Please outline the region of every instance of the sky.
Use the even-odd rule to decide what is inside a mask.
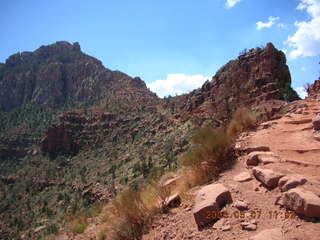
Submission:
[[[47,45],[59,41],[80,42],[82,51],[102,61],[104,66],[112,70],[119,70],[133,77],[140,76],[151,90],[157,93],[160,97],[185,93],[201,86],[204,81],[211,78],[222,65],[237,57],[242,50],[264,45],[271,41],[277,49],[285,51],[292,78],[292,85],[301,96],[305,96],[304,87],[307,83],[312,83],[320,76],[320,0],[89,0],[54,0],[1,0],[0,5],[0,62],[4,62],[12,54],[25,51],[32,51],[43,45]]]

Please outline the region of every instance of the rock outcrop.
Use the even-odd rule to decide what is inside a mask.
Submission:
[[[209,83],[208,81],[199,89],[192,92],[186,96],[186,102],[183,108],[187,111],[192,113],[203,113],[223,121],[230,118],[235,109],[241,106],[255,106],[260,105],[264,109],[271,114],[279,109],[279,105],[273,100],[284,100],[291,101],[299,98],[295,91],[290,87],[291,81],[290,73],[286,62],[286,58],[283,52],[279,51],[269,42],[264,49],[258,48],[253,49],[240,55],[237,60],[230,61],[219,70]]]
[[[75,142],[75,140],[72,135],[64,125],[55,125],[50,127],[47,131],[46,136],[41,142],[41,147],[42,151],[44,154],[49,153],[51,157],[55,157],[58,154],[74,154],[78,152],[79,151],[79,147],[78,143]]]

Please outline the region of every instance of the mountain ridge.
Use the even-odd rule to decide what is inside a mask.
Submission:
[[[33,53],[21,53],[11,56],[6,64],[1,65],[0,74],[0,103],[3,107],[0,111],[0,183],[1,205],[6,207],[0,208],[0,237],[4,239],[18,238],[23,234],[38,239],[54,232],[57,228],[65,225],[65,215],[86,209],[94,203],[107,202],[128,186],[134,187],[148,181],[148,176],[177,168],[179,156],[188,150],[191,135],[194,130],[202,126],[223,127],[230,121],[237,108],[242,107],[250,108],[262,116],[267,114],[270,119],[287,105],[287,100],[294,100],[297,96],[290,86],[291,80],[284,54],[269,43],[265,48],[252,49],[222,67],[210,82],[206,82],[202,87],[182,96],[161,99],[149,90],[140,78],[133,78],[119,71],[112,71],[102,66],[100,61],[81,52],[78,43],[59,42],[59,43],[40,48]],[[44,231],[34,232],[39,226],[38,220],[50,218]],[[31,214],[22,216],[26,212]]]
[[[82,53],[79,43],[71,44],[65,41],[61,41],[47,46],[43,46],[32,52],[24,52],[15,54],[9,57],[0,69],[0,101],[1,105],[4,110],[9,110],[27,103],[43,104],[52,107],[58,107],[69,101],[73,101],[84,102],[103,98],[105,94],[113,89],[108,88],[131,88],[144,89],[144,94],[149,97],[155,97],[155,95],[148,91],[145,83],[139,77],[133,78],[119,71],[112,71],[104,67],[101,62],[95,58]]]

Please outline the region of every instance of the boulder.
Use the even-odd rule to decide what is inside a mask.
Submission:
[[[248,172],[243,172],[239,174],[234,177],[233,180],[239,182],[243,182],[251,180],[252,178],[251,174]]]
[[[247,158],[246,163],[249,167],[249,165],[253,165],[255,166],[259,164],[260,163],[266,164],[271,163],[277,162],[279,161],[279,157],[275,154],[272,152],[265,152],[259,151],[255,151],[248,154]]]
[[[280,179],[278,185],[281,191],[283,192],[288,191],[288,190],[296,187],[300,185],[302,185],[307,182],[306,178],[302,177],[304,176],[296,175],[287,175],[289,176],[284,176],[284,177]]]
[[[209,223],[213,220],[218,218],[217,213],[227,204],[232,202],[231,192],[222,184],[212,184],[204,187],[200,189],[195,199],[195,204],[193,209],[193,213],[196,224],[201,227]]]
[[[295,189],[291,189],[283,194],[281,199],[282,203],[285,207],[294,211],[298,214],[309,217],[320,217],[320,199],[317,195],[312,192],[305,190],[301,188],[293,188]]]
[[[258,180],[265,186],[270,189],[277,187],[278,183],[280,178],[284,176],[283,174],[273,172],[273,171],[269,169],[265,169],[258,167],[254,167],[253,170],[253,174],[256,178]]]
[[[312,119],[312,122],[314,130],[318,131],[319,129],[320,131],[320,115],[318,115]]]
[[[249,238],[249,240],[283,240],[284,238],[280,228],[273,228],[275,229],[270,229],[264,230],[260,232],[256,235],[252,237]]]

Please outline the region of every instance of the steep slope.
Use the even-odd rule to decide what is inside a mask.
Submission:
[[[221,211],[228,214],[213,221],[206,227],[199,231],[192,211],[196,203],[195,196],[203,186],[191,189],[180,206],[171,210],[167,215],[157,216],[150,232],[144,235],[143,240],[182,239],[221,239],[225,240],[242,239],[280,239],[318,240],[320,235],[319,221],[320,213],[320,193],[319,189],[320,183],[319,173],[320,169],[320,143],[317,137],[317,117],[320,111],[319,100],[314,98],[320,93],[314,89],[313,94],[309,99],[292,102],[286,106],[286,114],[280,118],[262,123],[256,130],[244,133],[237,139],[236,146],[239,156],[232,167],[220,175],[219,179],[215,183],[223,184],[231,193],[233,202],[225,206]],[[278,173],[281,177],[272,188],[265,185],[269,179],[274,178]],[[258,168],[263,170],[262,175],[257,175],[254,170]],[[273,230],[277,232],[276,236],[270,236]],[[284,196],[288,196],[289,200],[285,200]],[[257,162],[253,161],[256,155]]]
[[[0,157],[8,157],[14,155],[18,158],[25,155],[28,150],[33,144],[38,144],[45,131],[51,124],[56,122],[58,114],[67,110],[82,107],[86,108],[98,104],[108,104],[112,108],[118,103],[131,105],[131,107],[141,106],[141,104],[152,105],[159,100],[155,94],[148,90],[144,82],[139,77],[133,78],[118,71],[112,71],[104,67],[100,61],[81,52],[79,43],[71,44],[67,42],[58,42],[51,45],[41,47],[33,52],[25,52],[14,54],[7,59],[5,64],[1,64],[0,69]]]
[[[237,107],[244,106],[261,109],[262,115],[266,110],[271,115],[289,100],[297,97],[290,85],[290,76],[284,54],[276,49],[269,43],[265,49],[252,50],[221,68],[210,82],[205,83],[202,88],[185,95],[172,98],[160,99],[146,88],[145,83],[139,78],[132,78],[121,72],[108,70],[97,60],[82,53],[77,43],[58,42],[52,45],[42,47],[32,53],[21,53],[11,56],[5,63],[0,65],[0,104],[2,108],[0,116],[0,202],[0,239],[19,239],[22,235],[28,239],[39,239],[57,231],[65,222],[65,216],[71,217],[79,211],[89,210],[93,203],[107,202],[126,186],[136,187],[139,183],[148,181],[148,175],[159,174],[165,170],[177,168],[179,154],[187,150],[191,131],[202,125],[223,126],[231,117]]]

